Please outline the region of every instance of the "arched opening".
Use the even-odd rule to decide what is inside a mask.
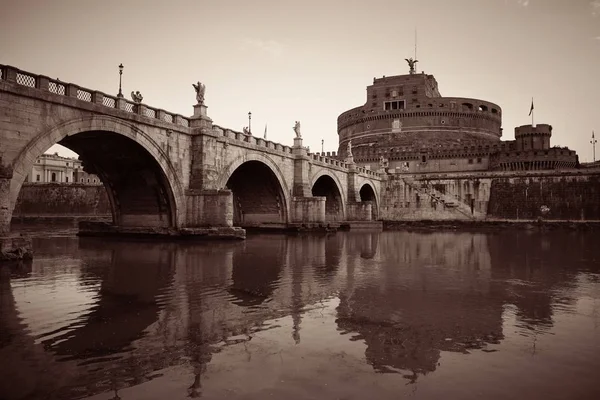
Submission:
[[[158,162],[140,143],[122,134],[108,131],[93,130],[67,134],[57,143],[76,153],[76,157],[62,156],[57,153],[38,155],[31,165],[23,163],[22,168],[28,176],[34,177],[27,186],[20,186],[16,181],[13,186],[18,188],[18,196],[14,201],[14,217],[23,216],[37,207],[47,214],[63,215],[94,216],[108,213],[114,225],[122,228],[135,227],[169,228],[177,226],[176,209],[173,192],[170,183]],[[50,193],[36,183],[57,182],[60,186]],[[93,182],[100,182],[104,184],[104,190],[95,185],[92,189]],[[27,154],[24,160],[37,154]],[[65,184],[78,182],[79,185]],[[59,172],[51,171],[58,168]]]
[[[327,175],[323,175],[316,180],[312,188],[312,196],[321,196],[326,197],[326,202],[325,206],[326,210],[326,221],[340,221],[344,220],[344,216],[342,198],[340,191],[334,179]]]
[[[364,184],[361,188],[359,192],[361,202],[371,202],[372,206],[372,220],[378,220],[378,210],[376,196],[374,190],[370,184]]]
[[[234,211],[233,220],[234,226],[251,227],[267,227],[271,225],[278,225],[286,223],[286,208],[283,191],[278,179],[269,166],[259,161],[247,161],[241,165],[232,173],[227,182],[226,187],[233,192],[233,207]]]

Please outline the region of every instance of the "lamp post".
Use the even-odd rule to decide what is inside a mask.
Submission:
[[[249,121],[248,128],[249,133],[251,134],[251,117],[252,113],[250,112],[248,112],[248,117]]]
[[[122,79],[122,75],[123,69],[124,67],[122,63],[121,63],[118,68],[119,68],[119,91],[117,95],[117,97],[123,98],[121,83]]]
[[[595,162],[595,146],[597,142],[597,140],[595,138],[594,131],[592,131],[592,140],[589,142],[592,144],[593,148],[593,162]]]
[[[321,152],[323,155],[324,151],[324,140],[323,138],[321,142],[322,146],[322,150]]]

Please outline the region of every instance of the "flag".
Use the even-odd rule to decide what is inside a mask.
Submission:
[[[533,98],[532,99],[530,110],[529,115],[530,117],[534,109]]]
[[[264,139],[267,139],[267,124],[265,124],[264,137]]]

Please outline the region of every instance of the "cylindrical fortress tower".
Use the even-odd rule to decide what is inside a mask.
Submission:
[[[367,87],[367,100],[364,106],[354,108],[341,114],[338,118],[339,156],[346,157],[347,145],[350,139],[354,160],[358,163],[371,159],[374,155],[388,158],[397,151],[427,153],[431,151],[442,151],[450,147],[492,144],[499,142],[502,133],[501,124],[501,108],[497,105],[486,101],[468,98],[442,97],[439,92],[437,82],[433,76],[422,73],[379,78],[374,80],[372,85]]]
[[[552,126],[547,124],[539,124],[535,126],[529,125],[525,125],[515,128],[516,150],[520,151],[535,150],[546,150],[550,148],[550,141],[552,129]]]

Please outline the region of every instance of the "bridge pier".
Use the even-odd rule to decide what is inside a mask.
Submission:
[[[10,178],[4,178],[0,176],[0,236],[6,235],[10,230],[11,213],[10,204]],[[2,168],[1,163],[0,168]]]

